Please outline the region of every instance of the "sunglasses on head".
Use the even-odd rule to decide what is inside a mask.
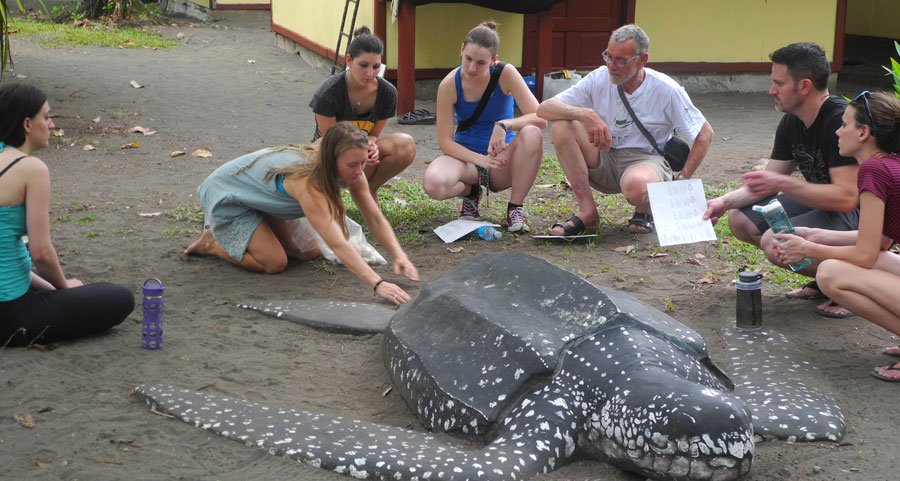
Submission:
[[[871,111],[868,99],[871,95],[871,91],[864,91],[855,97],[854,102],[863,104],[867,115],[869,120],[869,125],[874,134],[875,129],[874,122],[874,118]]]

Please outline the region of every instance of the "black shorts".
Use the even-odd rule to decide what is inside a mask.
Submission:
[[[793,225],[797,226],[818,228],[840,231],[850,231],[858,229],[859,217],[859,207],[850,212],[830,212],[811,208],[796,201],[784,194],[780,194],[758,201],[755,205],[764,205],[777,198],[784,208]],[[749,220],[755,224],[761,234],[770,228],[763,215],[752,210],[752,204],[739,209]]]

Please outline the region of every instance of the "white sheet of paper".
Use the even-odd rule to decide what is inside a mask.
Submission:
[[[446,243],[451,243],[474,231],[479,227],[489,225],[489,226],[500,227],[499,224],[495,224],[483,221],[463,220],[455,220],[437,227],[433,231]]]
[[[703,215],[706,209],[706,201],[701,179],[690,179],[668,182],[662,182],[652,183],[647,185],[655,226],[660,245],[665,246],[716,240],[716,236],[710,220],[703,220]]]

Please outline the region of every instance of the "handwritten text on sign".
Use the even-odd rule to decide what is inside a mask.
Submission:
[[[706,208],[706,201],[701,179],[691,179],[678,181],[652,183],[647,185],[648,193],[660,245],[664,246],[716,240],[715,234],[711,221],[702,219]]]

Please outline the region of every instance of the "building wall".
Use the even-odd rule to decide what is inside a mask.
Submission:
[[[846,28],[846,33],[858,35],[900,39],[900,5],[900,0],[848,0]]]
[[[416,8],[416,49],[415,64],[417,68],[451,68],[460,65],[460,47],[468,31],[485,20],[494,20],[498,25],[498,31],[501,37],[500,58],[515,65],[521,65],[522,57],[523,15],[497,11],[467,4],[427,4]],[[388,7],[387,36],[388,53],[386,61],[389,68],[395,68],[397,64],[397,23],[393,23],[390,18],[391,12]]]
[[[768,55],[777,48],[793,42],[810,41],[822,46],[829,58],[833,59],[837,0],[685,0],[676,2],[669,0],[636,0],[635,22],[647,31],[651,41],[651,62],[769,62]]]
[[[333,50],[337,44],[345,2],[337,0],[271,0],[272,23],[289,30],[315,43]],[[374,0],[360,0],[356,23],[356,28],[364,24],[374,31],[373,21],[374,5]],[[353,13],[348,12],[348,24]],[[342,51],[346,44],[342,43]]]
[[[270,0],[216,0],[216,4],[219,6],[236,5],[269,5]]]
[[[652,62],[674,62],[767,63],[769,53],[786,44],[798,41],[811,41],[820,44],[832,60],[834,52],[835,26],[838,0],[684,0],[676,2],[669,0],[636,0],[635,21],[650,33]],[[415,64],[417,69],[448,69],[459,65],[459,48],[468,30],[485,19],[493,19],[498,23],[501,36],[500,58],[515,65],[522,64],[523,15],[495,11],[467,4],[438,4],[423,5],[416,8],[416,51]],[[328,49],[334,49],[337,41],[344,0],[271,0],[273,23]],[[389,68],[397,68],[397,24],[391,20],[391,3],[387,2],[387,54],[385,61]],[[374,0],[361,0],[356,24],[373,26]],[[866,4],[900,4],[900,0],[849,0],[850,6],[862,13]],[[888,25],[894,16],[880,15],[885,18],[880,24]]]

